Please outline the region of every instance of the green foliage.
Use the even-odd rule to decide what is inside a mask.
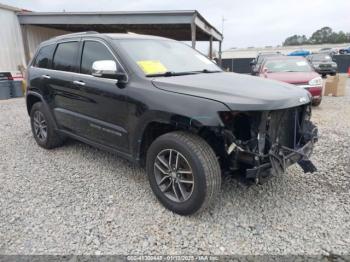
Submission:
[[[283,44],[285,46],[301,45],[306,44],[315,44],[336,43],[346,43],[350,42],[350,33],[346,33],[342,31],[336,32],[335,32],[329,27],[323,27],[312,34],[310,38],[308,38],[304,35],[294,35],[287,38],[286,39]]]

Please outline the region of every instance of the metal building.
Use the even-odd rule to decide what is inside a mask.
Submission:
[[[22,11],[22,10],[13,7],[2,5],[0,3],[0,23],[1,27],[0,34],[0,72],[5,71],[19,71],[19,66],[23,66],[26,64],[25,57],[23,42],[21,33],[21,29],[16,13]]]
[[[0,71],[14,71],[24,67],[29,60],[33,55],[39,43],[54,36],[74,32],[95,30],[99,32],[122,33],[130,32],[144,34],[162,36],[181,41],[190,41],[194,49],[196,45],[196,41],[209,41],[209,54],[212,54],[213,41],[219,42],[219,62],[221,62],[221,45],[223,38],[222,34],[215,28],[196,10],[188,11],[158,11],[136,12],[31,12],[3,5],[0,5],[0,20],[3,30],[0,30]]]

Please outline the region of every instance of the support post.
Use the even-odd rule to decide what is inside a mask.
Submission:
[[[218,58],[219,62],[219,66],[222,67],[222,49],[221,51],[222,45],[222,41],[219,41],[219,53],[218,51],[219,55],[219,60]]]
[[[25,25],[21,25],[21,29],[23,45],[24,48],[25,60],[26,65],[29,61],[30,59],[30,57],[29,44],[28,39],[27,26]]]
[[[213,50],[212,46],[213,42],[213,36],[210,36],[209,49],[209,57],[212,61],[213,57],[213,53],[212,55]]]
[[[194,22],[194,20],[191,24],[191,32],[192,48],[196,49],[195,48],[196,44],[196,26]]]

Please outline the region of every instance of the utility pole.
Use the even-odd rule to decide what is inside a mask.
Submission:
[[[224,23],[227,19],[226,20],[224,16],[222,16],[222,28],[221,32],[223,36],[224,32]]]
[[[222,40],[222,41],[219,42],[219,65],[221,68],[222,64],[222,45],[223,38]],[[222,31],[221,29],[222,36],[224,39],[224,22],[227,20],[223,17],[225,16],[222,16]]]

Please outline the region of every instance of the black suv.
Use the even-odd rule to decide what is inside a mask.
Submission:
[[[160,37],[131,34],[102,34],[90,32],[59,36],[41,44],[34,58],[28,66],[26,102],[35,140],[43,148],[50,149],[61,145],[67,136],[119,155],[146,168],[152,190],[163,205],[174,212],[184,215],[192,214],[208,206],[216,197],[220,190],[222,172],[238,170],[244,171],[247,180],[261,183],[271,175],[283,173],[290,164],[298,163],[306,172],[316,170],[308,158],[317,138],[317,128],[309,121],[311,116],[310,97],[307,91],[291,85],[244,75],[224,72],[214,63],[198,52],[183,43]]]

